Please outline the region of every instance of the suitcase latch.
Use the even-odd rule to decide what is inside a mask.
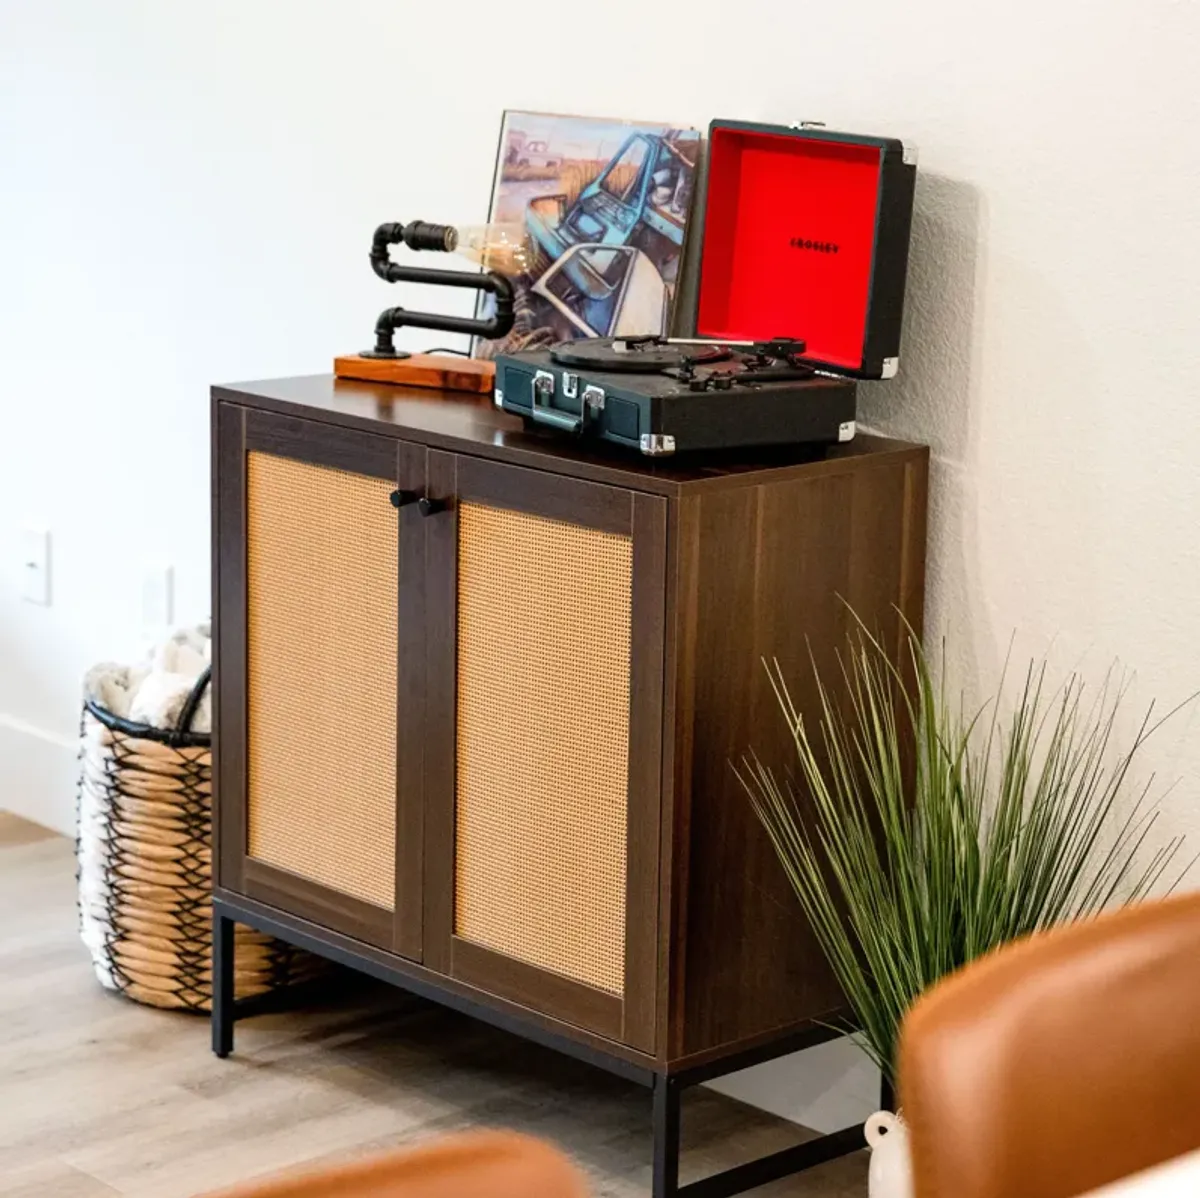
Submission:
[[[533,407],[550,407],[555,393],[555,376],[547,371],[538,370],[531,383],[532,390],[531,401]]]

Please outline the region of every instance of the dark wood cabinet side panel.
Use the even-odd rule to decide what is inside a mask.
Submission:
[[[332,430],[318,422],[250,409],[246,414],[246,448],[326,467],[387,479],[395,479],[398,443],[394,440],[377,434],[342,428]]]
[[[917,634],[923,636],[924,628],[928,502],[929,451],[925,450],[919,457],[909,460],[905,466],[904,519],[902,538],[904,550],[901,562],[900,599],[901,609],[908,624]]]
[[[923,639],[928,463],[928,452],[921,456],[911,459],[904,464],[898,488],[902,507],[902,527],[896,607],[884,623],[884,627],[893,626],[898,666],[906,685],[911,686],[915,682],[913,657],[905,648],[911,633]],[[901,765],[906,783],[910,788],[916,767],[916,747],[911,739],[902,746]]]
[[[803,496],[793,496],[791,518],[780,528],[776,488],[749,488],[702,498],[695,677],[687,932],[684,992],[686,1054],[830,1008],[829,981],[774,855],[733,772],[733,763],[753,747],[769,763],[783,765],[787,741],[761,660],[763,655],[778,656],[791,677],[804,650],[806,634],[819,642],[840,631],[835,595],[846,591],[851,489],[846,478],[803,484]]]
[[[633,493],[623,489],[475,458],[459,458],[458,488],[474,502],[489,503],[608,532],[628,535],[631,529]]]
[[[448,975],[452,969],[451,949],[454,921],[457,646],[457,456],[448,453],[429,451],[427,458],[428,494],[451,501],[446,509],[426,518],[425,571],[426,638],[424,781],[426,799],[424,823],[424,920],[423,955],[426,966]]]
[[[903,580],[906,552],[903,533],[907,507],[906,487],[907,471],[903,463],[862,472],[854,478],[849,552],[850,580],[846,597],[872,634],[878,636],[893,654],[901,642],[903,599]]]
[[[761,662],[777,658],[799,709],[815,714],[816,692],[811,661],[829,679],[853,622],[851,608],[871,627],[897,629],[897,606],[914,609],[920,551],[909,546],[919,524],[918,484],[906,482],[907,462],[891,462],[845,474],[716,493],[700,498],[700,544],[697,567],[697,615],[687,918],[684,977],[684,1050],[690,1054],[818,1016],[842,1002],[837,986],[730,763],[752,748],[780,777],[793,770],[794,750]]]
[[[557,1018],[615,1040],[622,1040],[622,1001],[619,997],[530,965],[455,936],[451,943],[452,967],[450,973],[457,980],[491,992],[528,1008]]]
[[[213,858],[217,883],[232,890],[242,890],[242,866],[246,849],[247,614],[246,609],[245,410],[232,404],[216,403],[213,412],[213,495],[212,534],[214,669],[213,775],[214,783]]]
[[[632,1047],[652,1052],[655,1046],[656,993],[658,973],[658,891],[661,834],[660,813],[662,778],[665,595],[667,500],[637,494],[633,498],[633,534],[631,664],[625,944],[625,990],[621,1039]]]

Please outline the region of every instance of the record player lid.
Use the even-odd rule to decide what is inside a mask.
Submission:
[[[817,130],[714,120],[709,131],[707,190],[698,283],[697,336],[716,339],[760,340],[783,335],[807,340],[806,361],[860,377],[880,377],[894,372],[890,363],[898,357],[915,169],[899,140]]]

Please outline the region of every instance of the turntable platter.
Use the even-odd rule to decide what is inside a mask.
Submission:
[[[650,373],[679,368],[686,359],[697,365],[724,361],[732,355],[727,348],[717,345],[671,345],[657,337],[591,339],[561,342],[550,350],[551,361],[560,366],[616,373]]]

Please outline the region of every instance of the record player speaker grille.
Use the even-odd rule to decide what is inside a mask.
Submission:
[[[618,995],[624,986],[632,546],[630,538],[543,517],[465,501],[459,507],[459,562],[455,928],[457,935],[508,956]]]
[[[398,540],[395,513],[387,500],[393,483],[252,451],[247,463],[248,703],[248,849],[251,857],[383,908],[394,908],[395,868]]]

